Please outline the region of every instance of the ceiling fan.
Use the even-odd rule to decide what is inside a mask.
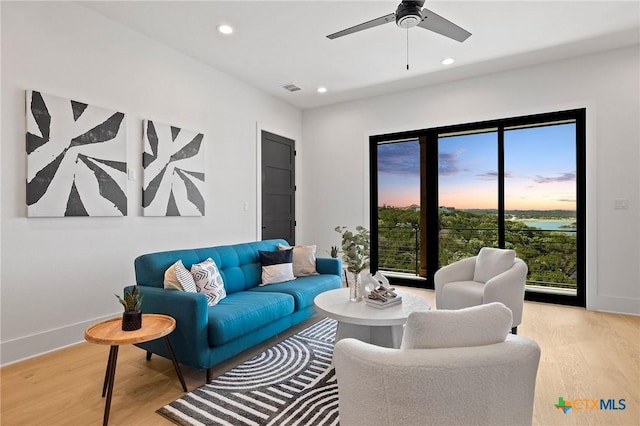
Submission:
[[[457,41],[462,42],[466,40],[471,34],[471,33],[428,9],[423,7],[425,0],[420,1],[404,0],[399,4],[395,12],[360,24],[329,35],[326,38],[333,39],[378,26],[390,22],[395,21],[398,27],[405,28],[410,28],[416,26],[432,31]]]

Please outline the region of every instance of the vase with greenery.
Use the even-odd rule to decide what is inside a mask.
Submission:
[[[354,279],[350,286],[350,300],[355,302],[363,300],[363,293],[361,285],[360,273],[364,270],[368,269],[370,265],[370,237],[369,232],[364,226],[358,226],[352,231],[343,226],[338,226],[334,230],[342,235],[342,240],[341,250],[343,255],[342,259],[347,268],[347,270],[353,274]]]
[[[122,321],[122,331],[131,331],[139,329],[142,327],[142,318],[141,305],[143,297],[139,293],[139,289],[136,284],[131,291],[125,291],[125,295],[124,299],[116,294],[116,296],[121,304],[123,305],[124,309]]]

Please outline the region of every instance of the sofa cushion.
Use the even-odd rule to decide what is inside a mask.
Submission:
[[[266,293],[273,292],[284,293],[290,295],[294,298],[296,311],[312,306],[314,298],[319,294],[323,292],[341,287],[341,277],[336,275],[330,275],[315,275],[302,277],[298,277],[296,280],[259,287],[255,287],[249,290],[252,292],[259,292]]]
[[[292,266],[293,254],[292,250],[278,251],[271,252],[269,251],[259,251],[260,259],[262,267],[261,282],[261,286],[283,282],[295,279]]]
[[[208,301],[208,306],[214,306],[219,303],[222,299],[226,297],[226,293],[223,280],[216,264],[210,257],[208,259],[197,264],[193,264],[190,271],[193,276],[198,292],[205,295]]]
[[[511,310],[501,303],[494,302],[488,304],[476,306],[458,310],[439,310],[423,312],[412,312],[409,316],[404,330],[401,349],[422,349],[463,347],[488,345],[503,342],[510,331],[512,320]]]
[[[515,258],[515,250],[501,249],[486,247],[482,247],[476,259],[476,263],[473,280],[484,283],[488,281],[492,278],[508,270],[513,266]]]
[[[290,295],[278,293],[263,293],[251,291],[243,291],[228,295],[217,305],[208,309],[208,334],[210,346],[218,346],[235,339],[243,335],[260,328],[271,322],[291,314],[294,310],[294,300]]]
[[[173,288],[188,292],[197,292],[197,286],[191,273],[184,267],[182,260],[178,260],[168,268],[164,274],[164,288]]]

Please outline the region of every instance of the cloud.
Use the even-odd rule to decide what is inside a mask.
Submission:
[[[480,180],[491,181],[497,180],[499,175],[498,172],[494,171],[489,171],[484,173],[478,174],[477,173],[476,178]],[[515,177],[513,176],[515,175],[511,172],[505,172],[504,176],[505,178],[506,179]]]
[[[570,172],[568,173],[563,173],[556,177],[549,177],[538,175],[534,175],[534,182],[539,183],[546,183],[567,182],[576,181],[576,172]]]
[[[414,176],[420,176],[420,149],[417,140],[411,142],[391,143],[378,146],[378,167],[379,173]]]
[[[446,153],[440,153],[438,159],[439,157],[439,164],[438,166],[439,174],[443,176],[447,176],[454,175],[462,171],[466,171],[467,169],[460,168],[459,156],[466,150],[460,149],[454,152]]]
[[[575,203],[576,201],[576,199],[562,198],[558,199],[557,200],[557,201],[562,202]]]

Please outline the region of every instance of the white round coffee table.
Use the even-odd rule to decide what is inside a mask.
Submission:
[[[350,302],[349,297],[349,288],[342,288],[324,292],[315,297],[314,303],[318,312],[338,321],[338,325],[335,342],[346,337],[352,337],[362,341],[385,347],[399,348],[402,338],[403,328],[409,314],[414,311],[425,311],[430,309],[430,303],[425,299],[404,291],[397,291],[398,295],[402,296],[402,303],[382,309],[369,306],[363,301],[359,302]]]

